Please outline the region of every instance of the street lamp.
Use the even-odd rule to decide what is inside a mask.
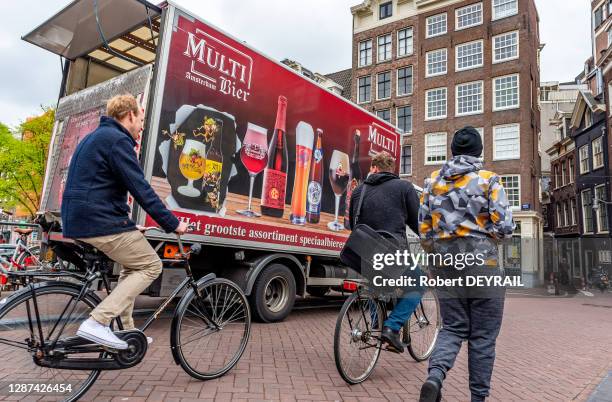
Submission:
[[[597,211],[600,207],[599,203],[602,203],[606,205],[612,205],[612,202],[608,201],[601,200],[597,198],[594,198],[593,201],[593,205],[592,207],[594,211]]]

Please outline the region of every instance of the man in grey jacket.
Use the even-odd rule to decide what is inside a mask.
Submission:
[[[473,276],[501,276],[502,272],[497,265],[497,242],[512,234],[514,227],[511,210],[500,177],[492,172],[483,170],[480,156],[483,148],[480,134],[473,127],[466,127],[456,132],[451,146],[453,157],[438,171],[434,172],[425,184],[419,215],[421,241],[426,251],[441,254],[481,256],[480,263],[468,267],[450,266],[433,267],[432,272],[446,279]],[[452,368],[463,341],[468,341],[468,357],[469,379],[472,402],[482,402],[488,396],[495,357],[495,346],[502,322],[505,288],[491,286],[484,288],[458,286],[438,289],[440,308],[443,324],[429,362],[429,377],[421,388],[420,402],[433,402],[441,400],[441,388],[448,371]]]

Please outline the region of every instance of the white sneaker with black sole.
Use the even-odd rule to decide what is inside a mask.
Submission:
[[[99,323],[91,318],[89,318],[82,323],[77,332],[77,336],[81,337],[85,339],[100,345],[119,350],[124,350],[128,349],[128,343],[120,339],[114,334],[110,328]]]

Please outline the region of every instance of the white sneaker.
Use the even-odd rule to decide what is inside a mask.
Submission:
[[[77,332],[77,336],[81,337],[97,344],[120,350],[124,350],[128,349],[128,343],[118,338],[112,331],[109,326],[105,326],[90,318],[89,318],[82,323]]]

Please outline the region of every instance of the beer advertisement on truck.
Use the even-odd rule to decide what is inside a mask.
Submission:
[[[278,247],[297,252],[321,251],[336,256],[349,233],[348,206],[352,191],[367,175],[371,157],[378,152],[385,151],[398,158],[399,136],[392,127],[288,68],[252,50],[242,43],[177,9],[168,44],[168,59],[156,97],[161,97],[157,125],[152,126],[156,140],[147,149],[154,161],[149,170],[151,183],[162,200],[176,215],[194,225],[193,234],[206,236],[207,241],[265,248]],[[144,223],[150,226],[154,222],[147,216]]]

